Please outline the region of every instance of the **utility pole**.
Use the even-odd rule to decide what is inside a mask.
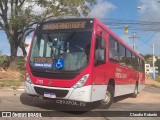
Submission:
[[[136,39],[140,37],[138,37],[136,36],[136,32],[133,32],[133,36],[128,38],[133,39],[133,49],[136,50]]]
[[[155,61],[154,48],[154,42],[153,44],[153,77],[155,80]]]

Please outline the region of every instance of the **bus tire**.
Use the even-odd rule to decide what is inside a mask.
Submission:
[[[103,107],[108,108],[110,107],[114,100],[114,90],[113,86],[109,85],[107,89],[105,98],[106,99],[102,100],[102,105]]]
[[[132,97],[135,98],[137,97],[138,93],[138,84],[136,83],[134,91],[132,94]]]

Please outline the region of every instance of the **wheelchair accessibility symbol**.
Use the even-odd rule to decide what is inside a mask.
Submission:
[[[62,59],[56,59],[55,66],[57,69],[60,69],[64,67],[64,60]]]

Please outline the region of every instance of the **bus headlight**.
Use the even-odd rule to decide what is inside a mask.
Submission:
[[[89,76],[89,74],[87,74],[83,76],[72,88],[76,88],[74,89],[82,87],[85,83]]]
[[[32,81],[28,72],[26,74],[26,81],[31,84],[32,84]]]

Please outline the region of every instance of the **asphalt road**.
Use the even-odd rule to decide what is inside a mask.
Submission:
[[[65,103],[63,102],[58,101],[44,100],[39,98],[33,97],[31,97],[23,93],[23,91],[9,90],[0,89],[0,111],[31,111],[29,112],[37,111],[35,112],[48,111],[42,116],[52,116],[50,117],[39,118],[40,120],[45,119],[70,119],[77,120],[81,119],[88,120],[92,119],[97,120],[115,120],[119,119],[124,120],[124,119],[131,120],[129,119],[134,120],[138,119],[143,120],[151,120],[160,119],[160,117],[132,117],[123,117],[123,115],[131,115],[133,114],[127,111],[142,111],[142,114],[144,114],[143,110],[144,111],[148,111],[153,113],[153,111],[160,111],[160,88],[150,87],[152,86],[146,86],[144,90],[139,93],[137,98],[131,98],[130,95],[127,95],[120,97],[115,98],[115,101],[113,105],[108,109],[107,109],[103,106],[98,106],[97,103],[90,104],[85,107],[76,107],[74,103],[70,103],[74,105],[72,105],[56,104],[59,103]],[[63,112],[61,111],[72,110],[74,111],[79,110],[77,111],[82,110],[88,108],[89,108],[91,112],[77,112],[79,113],[73,112]],[[2,118],[6,120],[11,119],[9,118]],[[122,115],[122,117],[116,117],[117,114],[118,116]],[[113,115],[111,116],[113,117],[108,116],[107,114]],[[22,118],[25,119],[30,119],[28,118]],[[19,118],[14,118],[17,119]],[[32,119],[34,118],[29,118]]]

